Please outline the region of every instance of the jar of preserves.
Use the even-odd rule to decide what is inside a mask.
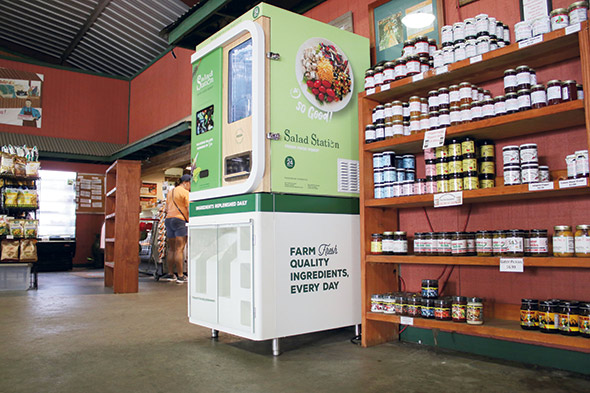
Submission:
[[[491,99],[485,99],[482,101],[482,119],[487,119],[492,118],[495,116],[495,112],[494,101]]]
[[[414,185],[414,195],[422,195],[426,194],[426,179],[422,178],[418,178],[420,179],[416,179]]]
[[[479,189],[480,187],[479,178],[477,172],[473,171],[468,171],[470,172],[464,172],[463,175],[463,190],[472,190]]]
[[[557,257],[573,257],[575,249],[574,246],[574,236],[571,229],[571,226],[567,225],[560,225],[554,227],[553,242],[553,255]]]
[[[452,299],[452,310],[451,310],[453,322],[466,322],[467,297],[461,296],[453,296]]]
[[[427,319],[434,319],[434,303],[435,299],[425,299],[423,298],[421,302],[421,317]]]
[[[398,80],[403,78],[407,76],[406,58],[399,58],[395,60],[394,65],[394,70],[395,80]]]
[[[539,183],[539,173],[538,164],[532,163],[530,164],[523,164],[521,167],[521,183],[524,184]]]
[[[376,141],[376,135],[375,126],[371,124],[372,125],[367,125],[365,129],[365,143],[372,143]]]
[[[521,89],[523,90],[518,90],[517,94],[518,110],[520,111],[524,111],[532,109],[531,104],[531,90],[529,89]]]
[[[383,233],[382,238],[382,254],[385,255],[393,255],[393,232],[389,231],[387,231]]]
[[[407,255],[408,250],[408,246],[407,235],[405,231],[396,231],[394,232],[393,233],[393,254],[396,255]]]
[[[521,170],[519,164],[505,164],[503,168],[504,182],[504,186],[517,185],[521,184]]]
[[[527,330],[539,330],[539,301],[535,299],[521,299],[520,318],[520,325],[522,329]]]
[[[383,295],[379,294],[375,294],[371,295],[371,312],[378,313],[382,313],[383,311]]]
[[[538,164],[538,149],[536,143],[529,143],[525,144],[521,144],[519,149],[520,161],[521,164],[531,164],[533,163]]]
[[[461,121],[462,123],[466,123],[472,121],[471,110],[471,104],[464,104],[460,106]]]
[[[518,95],[515,93],[506,93],[505,98],[506,114],[510,114],[515,113],[519,111],[519,106]]]
[[[415,255],[422,255],[423,253],[423,236],[424,234],[419,232],[415,232],[417,233],[414,233],[413,247],[413,251]]]
[[[429,48],[428,37],[424,36],[419,36],[415,38],[414,46],[415,48],[415,54],[425,56],[429,56]]]
[[[492,232],[488,231],[478,231],[476,234],[476,248],[477,256],[492,256]]]
[[[530,77],[530,70],[528,66],[524,65],[516,67],[515,72],[516,70],[516,75],[517,91],[520,90],[530,89],[531,88]]]
[[[575,178],[584,178],[589,177],[589,167],[588,150],[581,150],[575,152]]]
[[[395,80],[395,63],[392,61],[387,61],[389,62],[385,62],[384,67],[383,81],[385,84],[389,84]]]
[[[403,47],[402,52],[402,56],[405,57],[411,56],[416,54],[415,45],[415,39],[410,39],[405,41]]]
[[[532,36],[538,36],[547,33],[551,32],[551,26],[550,19],[548,15],[544,16],[539,17],[532,21]]]
[[[374,89],[375,87],[374,69],[367,69],[365,73],[365,90]]]
[[[465,137],[461,143],[461,150],[463,155],[470,154],[474,154],[476,153],[475,144],[474,140],[469,137]]]
[[[465,232],[453,232],[451,236],[451,252],[453,256],[467,256],[467,237]]]
[[[433,67],[436,68],[441,67],[444,65],[444,61],[443,50],[441,49],[435,51],[432,56],[433,58]]]
[[[438,112],[438,118],[439,128],[448,127],[451,125],[450,117],[450,113],[449,109],[440,109]]]
[[[462,158],[460,157],[450,157],[447,159],[448,167],[448,171],[450,175],[455,174],[461,174],[462,172]]]
[[[415,296],[408,297],[408,300],[407,315],[413,317],[420,317],[422,314],[421,315],[422,298],[414,295]]]
[[[411,116],[410,119],[410,134],[415,134],[419,132],[420,130],[420,115],[415,115],[417,116]]]
[[[573,301],[565,301],[560,303],[559,320],[559,330],[560,334],[571,336],[579,335],[579,302]]]
[[[463,60],[467,58],[466,51],[466,45],[465,40],[458,40],[454,45],[453,49],[454,51],[454,58],[455,62],[457,62]]]
[[[482,13],[475,16],[476,35],[477,37],[482,36],[489,36],[490,33],[489,28],[489,18],[487,14]]]
[[[550,13],[551,27],[552,31],[567,27],[569,23],[568,13],[565,8],[558,8],[551,11]]]
[[[448,160],[447,158],[438,158],[435,160],[436,164],[435,163],[436,171],[436,175],[448,175],[449,173]]]
[[[406,60],[406,68],[407,72],[406,76],[412,76],[417,74],[420,73],[420,64],[419,57],[416,55],[411,55],[413,56],[408,56]]]
[[[577,90],[577,98],[578,100],[582,100],[584,99],[584,95],[583,86],[580,84],[576,84]]]
[[[438,90],[432,90],[428,92],[428,103],[429,111],[438,111],[439,107],[438,92]]]
[[[482,55],[489,52],[490,50],[490,37],[488,36],[481,36],[476,39],[476,50],[478,55]]]
[[[562,95],[561,80],[552,80],[547,83],[547,87],[546,92],[548,105],[553,105],[558,104],[562,102]]]
[[[453,105],[450,108],[450,124],[451,126],[455,126],[461,124],[462,122],[461,114],[461,110],[459,106]]]
[[[502,42],[503,45],[504,41],[504,31],[502,22],[498,21],[496,23],[496,37],[498,41],[498,42]]]
[[[484,313],[482,299],[477,297],[471,297],[468,301],[466,311],[466,320],[467,324],[478,325],[483,324],[484,317]]]
[[[437,238],[437,247],[438,251],[437,255],[440,256],[452,256],[452,244],[451,233],[449,232],[439,232]]]
[[[410,301],[413,296],[416,296],[412,294],[406,294],[408,295],[403,295],[403,314],[401,315],[409,315],[409,310],[408,312],[410,305]]]
[[[434,299],[438,298],[439,293],[439,289],[438,280],[434,279],[424,279],[423,281],[422,279],[421,291],[421,295],[423,298],[427,298]]]
[[[419,132],[425,132],[429,130],[430,128],[430,122],[429,115],[427,114],[422,113],[419,117],[420,119],[420,127]]]
[[[388,139],[392,139],[394,136],[393,123],[390,121],[386,121],[384,127],[384,136],[386,140]]]
[[[480,174],[479,177],[479,184],[481,189],[491,188],[495,187],[495,175],[493,174]]]
[[[461,105],[470,104],[471,104],[472,100],[471,87],[471,83],[467,82],[463,82],[459,84],[459,89],[460,101]]]
[[[374,71],[375,87],[380,86],[383,84],[384,76],[384,67],[379,65],[377,66],[375,66]]]
[[[535,257],[543,257],[548,256],[548,237],[547,230],[543,229],[532,229],[529,233],[529,252],[530,256]]]
[[[462,155],[461,141],[458,139],[450,139],[447,143],[447,155],[450,157],[460,158]]]
[[[483,88],[479,87],[477,87],[477,100],[479,101],[483,101],[484,99],[484,92]],[[472,91],[473,93],[473,90]],[[475,97],[474,98],[475,100]]]
[[[463,179],[461,174],[459,173],[452,173],[454,174],[449,174],[449,191],[451,192],[462,191],[463,189]]]
[[[505,243],[506,245],[506,249],[503,255],[510,257],[524,257],[524,230],[507,230],[506,233]]]
[[[425,184],[427,194],[433,194],[437,192],[437,181],[436,176],[427,176],[426,179],[426,186]]]
[[[539,181],[542,182],[549,182],[550,180],[550,176],[549,167],[547,166],[539,166]]]
[[[429,114],[429,126],[430,130],[438,129],[439,127],[439,112],[437,111],[431,111]]]
[[[569,24],[571,25],[585,21],[588,19],[588,1],[578,1],[571,4],[568,8],[568,14]]]
[[[494,110],[495,116],[499,116],[504,115],[507,113],[505,101],[505,96],[501,95],[502,96],[497,96],[493,99],[494,101]]]
[[[575,256],[590,256],[590,225],[577,225],[576,228],[574,243],[575,243]]]
[[[434,38],[430,38],[428,39],[429,49],[429,56],[432,57],[434,53],[437,49],[437,44],[435,39]]]
[[[453,38],[453,26],[449,25],[443,25],[441,29],[441,45],[447,44],[449,43],[453,43],[454,39]]]
[[[531,86],[531,107],[534,109],[538,109],[547,106],[547,100],[546,93],[544,85],[540,84],[536,84]]]
[[[495,145],[493,141],[489,140],[482,140],[478,142],[478,154],[481,159],[485,159],[492,158],[492,160],[495,156]]]
[[[563,102],[577,100],[577,88],[576,81],[574,80],[566,80],[562,82],[562,100]]]
[[[504,166],[509,165],[515,164],[519,164],[520,162],[520,150],[519,146],[513,145],[506,145],[508,146],[504,146],[502,150],[503,154],[503,160]]]
[[[420,98],[421,108],[421,114],[427,114],[429,113],[428,106],[428,99],[423,97]]]
[[[551,300],[548,300],[540,302],[539,307],[539,330],[543,333],[558,333],[559,321],[559,303]]]
[[[376,254],[374,255],[382,254],[382,235],[379,233],[376,233],[372,234],[370,247],[371,249],[371,254]]]
[[[433,250],[434,236],[433,232],[427,232],[422,234],[422,255],[432,256],[433,254]]]
[[[436,320],[440,320],[444,321],[451,320],[451,303],[449,299],[444,298],[442,299],[434,299],[434,317]]]
[[[530,78],[530,82],[531,86],[538,84],[537,79],[536,70],[533,70],[535,69],[529,67]]]
[[[376,199],[380,199],[384,198],[384,185],[382,184],[380,185],[375,185],[374,188],[374,198]]]
[[[493,256],[502,256],[505,250],[505,242],[506,236],[505,231],[499,230],[493,232],[492,245],[492,252]]]
[[[515,69],[508,69],[504,71],[504,85],[505,93],[508,93],[507,88],[516,88],[518,84],[517,79],[517,73]]]
[[[473,153],[467,153],[469,154],[464,154],[462,157],[462,169],[464,173],[469,172],[473,172],[477,171],[477,159],[475,154]]]
[[[510,45],[511,43],[510,34],[510,30],[507,24],[503,24],[504,32],[504,41],[506,45]]]
[[[385,124],[381,122],[380,122],[376,124],[375,129],[375,134],[376,136],[375,141],[381,141],[385,139]]]
[[[586,338],[590,338],[590,303],[586,302],[584,303],[580,303],[579,308],[579,329],[580,335]]]
[[[418,96],[413,96],[409,98],[409,106],[410,116],[418,116],[422,113],[421,108],[421,104],[420,97]]]
[[[451,85],[448,90],[449,90],[449,103],[451,107],[454,106],[460,106],[461,104],[460,91],[459,85]]]
[[[438,94],[438,99],[439,111],[442,109],[447,109],[447,111],[450,107],[450,102],[449,89],[445,88],[441,88],[437,90]]]
[[[394,305],[394,314],[397,315],[405,315],[404,304],[404,296],[400,294],[396,294],[393,299]]]
[[[466,238],[467,246],[467,251],[466,255],[469,256],[473,256],[477,255],[476,252],[476,233],[474,232],[464,232]]]

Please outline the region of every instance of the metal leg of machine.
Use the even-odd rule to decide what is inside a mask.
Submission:
[[[217,339],[219,335],[219,331],[215,329],[212,329],[211,332],[211,338],[213,339]]]
[[[272,339],[272,348],[273,356],[279,356],[280,354],[280,345],[279,338],[276,338]]]
[[[357,325],[355,325],[355,335],[356,337],[360,337],[361,335],[361,325],[359,324]]]

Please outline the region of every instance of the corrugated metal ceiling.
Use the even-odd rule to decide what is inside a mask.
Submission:
[[[131,77],[155,59],[167,49],[168,45],[167,41],[158,35],[159,31],[176,20],[190,8],[182,0],[50,0],[42,1],[20,0],[10,1],[0,1],[0,47],[44,61],[126,78]]]

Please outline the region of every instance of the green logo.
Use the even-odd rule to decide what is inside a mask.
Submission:
[[[253,10],[253,18],[257,18],[258,17],[260,13],[259,6],[256,6]]]
[[[288,169],[292,169],[295,165],[295,161],[293,157],[289,156],[288,155],[285,159],[285,165]]]

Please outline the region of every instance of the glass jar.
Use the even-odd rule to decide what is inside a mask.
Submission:
[[[471,104],[472,100],[471,87],[471,83],[467,82],[463,82],[459,84],[459,86],[460,104],[463,105],[467,104]]]
[[[405,315],[406,313],[404,305],[405,301],[405,297],[403,295],[399,294],[395,295],[393,300],[394,302],[394,314],[397,315]]]
[[[538,149],[536,143],[529,143],[520,145],[519,149],[520,163],[523,164],[527,164],[538,163]]]
[[[590,225],[577,225],[576,228],[574,243],[575,243],[575,256],[590,256]]]
[[[439,88],[437,91],[438,95],[438,99],[439,111],[442,109],[447,109],[447,111],[450,107],[450,102],[449,89],[445,88]]]
[[[383,297],[383,313],[386,314],[394,314],[394,298],[392,294],[384,294]]]
[[[585,178],[589,177],[589,165],[588,150],[580,150],[575,152],[575,178]]]
[[[448,159],[446,158],[437,158],[435,161],[436,175],[448,175],[449,173]]]
[[[483,189],[496,187],[495,186],[495,175],[493,174],[479,174],[479,188]]]
[[[462,170],[464,173],[469,172],[476,172],[477,170],[477,161],[476,154],[472,153],[466,153],[468,154],[463,154],[462,159]],[[463,152],[465,152],[465,149],[463,149]]]
[[[415,38],[415,40],[414,45],[415,49],[414,53],[420,56],[429,56],[429,48],[428,37],[424,36],[419,36]]]
[[[491,140],[480,140],[478,143],[478,154],[480,158],[481,159],[494,158],[495,156],[495,145],[493,141]]]
[[[522,184],[526,184],[537,183],[539,182],[539,171],[538,164],[533,163],[531,164],[523,164],[521,167],[521,180]]]
[[[376,133],[375,126],[371,124],[372,125],[367,125],[365,129],[365,143],[372,143],[376,141]]]
[[[552,31],[567,27],[569,23],[568,14],[567,10],[564,8],[558,8],[551,11],[550,13],[551,27]]]
[[[406,76],[412,76],[420,73],[420,63],[419,58],[417,55],[413,55],[406,58],[406,68],[407,72]]]
[[[395,63],[392,61],[387,61],[389,62],[385,62],[384,66],[383,77],[383,83],[388,84],[394,81],[395,79]]]
[[[519,66],[515,68],[516,73],[517,91],[520,90],[527,90],[531,88],[530,77],[530,70],[528,66],[524,65],[520,66]]]
[[[482,119],[486,119],[493,118],[495,115],[494,102],[492,99],[485,99],[482,101]]]
[[[462,123],[466,123],[472,121],[471,112],[471,104],[464,104],[460,106],[461,121]]]
[[[437,254],[433,251],[434,247],[434,241],[435,241],[433,232],[427,232],[423,234],[422,241],[422,253],[423,255],[432,256]]]
[[[434,299],[425,299],[423,298],[421,302],[421,317],[427,319],[434,319]]]
[[[493,237],[492,232],[488,231],[478,231],[476,234],[476,248],[477,256],[492,256],[492,241]]]
[[[415,41],[414,39],[410,39],[405,41],[403,46],[402,53],[403,57],[411,56],[416,54],[415,45]]]
[[[387,231],[382,234],[382,239],[381,244],[382,242],[382,254],[387,255],[393,255],[393,232],[389,231]]]
[[[495,175],[495,162],[493,157],[484,157],[479,159],[479,173],[482,174],[490,174]]]
[[[448,127],[451,125],[450,117],[450,113],[449,109],[440,109],[438,113],[439,114],[438,118],[439,128]]]
[[[580,335],[586,338],[590,338],[590,303],[580,303],[579,308],[579,329]]]
[[[436,299],[439,295],[439,287],[438,280],[434,279],[424,279],[422,280],[421,289],[421,294],[422,298]]]
[[[588,1],[578,1],[571,4],[568,8],[568,14],[569,24],[571,25],[585,21],[588,19]]]
[[[548,15],[547,16],[543,16],[539,17],[532,21],[532,36],[538,36],[547,33],[551,32],[551,28],[550,19]]]
[[[562,82],[562,100],[563,102],[577,100],[577,88],[576,81],[574,80],[566,80]]]
[[[469,137],[465,137],[461,143],[461,150],[463,155],[470,154],[474,154],[476,153],[475,144],[474,140]]]
[[[483,324],[484,314],[482,299],[477,297],[471,297],[468,301],[466,311],[466,320],[467,324],[478,325]]]
[[[505,96],[506,114],[508,114],[517,113],[519,110],[519,106],[518,95],[515,93],[507,93]]]
[[[492,255],[495,256],[502,256],[504,252],[505,248],[505,243],[506,235],[504,231],[500,230],[497,230],[493,232],[492,243]]]
[[[531,107],[534,109],[538,109],[547,106],[547,98],[545,88],[545,86],[541,84],[535,84],[537,85],[532,85],[531,90]]]
[[[584,96],[583,85],[580,84],[576,84],[577,90],[577,99],[579,100],[583,100],[584,98]]]
[[[382,66],[377,66],[373,69],[375,70],[374,76],[375,82],[375,86],[381,86],[383,83],[384,75],[383,70],[384,72],[384,67]]]
[[[530,256],[535,257],[543,257],[548,256],[548,237],[547,230],[543,229],[532,229],[529,233],[529,250]]]
[[[477,255],[476,252],[476,233],[474,232],[465,232],[465,234],[467,245],[467,251],[466,255],[469,256],[473,256]]]
[[[504,34],[504,41],[506,45],[510,45],[511,43],[510,34],[510,30],[508,25],[507,24],[503,24]]]
[[[573,257],[575,252],[574,243],[574,236],[571,229],[571,226],[567,225],[560,225],[554,227],[553,244],[553,255],[557,257]]]
[[[422,114],[420,97],[418,96],[413,96],[409,98],[409,105],[410,117],[414,116],[418,116]]]
[[[511,257],[524,257],[524,230],[507,230],[505,240],[505,250],[503,253],[504,256]]]
[[[561,335],[575,336],[579,335],[579,302],[573,301],[565,301],[560,303],[559,320],[559,331]]]
[[[452,241],[450,232],[440,232],[437,236],[437,250],[438,248],[437,256],[452,256]]]
[[[552,80],[547,83],[547,87],[546,92],[548,105],[554,105],[558,104],[562,102],[562,95],[561,80]]]
[[[519,164],[505,164],[503,168],[504,182],[504,186],[517,185],[521,184],[521,170]]]
[[[532,109],[531,104],[531,90],[529,89],[520,89],[522,90],[518,90],[517,94],[518,110],[520,111],[524,111]]]
[[[449,90],[449,103],[451,107],[454,106],[460,106],[461,104],[460,91],[459,85],[451,85],[448,90]]]
[[[452,105],[450,108],[450,126],[454,126],[458,125],[462,123],[461,111],[460,107],[456,105]]]
[[[398,80],[403,78],[407,76],[406,58],[399,58],[395,60],[394,64],[394,68],[395,80]]]
[[[370,247],[371,249],[371,254],[382,254],[382,242],[383,236],[379,233],[375,233],[373,234],[372,234]]]
[[[521,299],[520,318],[520,325],[522,329],[527,330],[539,330],[539,301],[535,299]]]
[[[424,245],[423,238],[424,234],[422,233],[417,232],[415,233],[414,234],[413,247],[414,255],[423,255],[423,243]]]
[[[471,105],[471,115],[472,121],[476,121],[484,119],[483,118],[483,111],[482,113],[483,102],[479,101],[473,101]]]
[[[426,179],[426,186],[425,184],[427,194],[433,194],[437,192],[437,181],[436,176],[427,176]]]
[[[426,194],[426,179],[422,178],[419,178],[415,180],[414,187],[414,195],[422,195]]]
[[[463,179],[461,174],[459,173],[452,173],[454,174],[449,174],[449,191],[451,192],[462,191],[463,189]]]
[[[375,88],[375,80],[374,75],[375,73],[373,69],[367,69],[365,73],[365,90],[367,90]]]
[[[539,307],[539,330],[543,333],[559,333],[559,303],[555,302],[551,300],[548,300],[540,302]]]
[[[501,96],[497,96],[493,99],[494,101],[494,110],[495,116],[500,116],[506,114],[506,109],[505,98],[502,94]]]
[[[378,313],[382,313],[383,311],[383,295],[378,294],[375,294],[371,295],[371,312]]]
[[[434,38],[430,38],[428,39],[429,49],[429,57],[432,57],[434,53],[437,49],[437,44],[435,39]]]
[[[461,174],[462,172],[462,161],[461,157],[450,157],[446,160],[448,160],[448,169],[449,175],[457,174]]]
[[[408,245],[407,236],[406,232],[402,231],[397,231],[393,232],[393,254],[396,255],[407,255],[408,249]]]
[[[514,27],[515,33],[515,38],[516,42],[520,42],[530,38],[532,37],[532,29],[530,23],[526,21],[523,21],[516,23]]]
[[[453,322],[466,322],[467,297],[462,296],[452,296],[452,318]]]
[[[508,145],[503,147],[502,151],[503,155],[503,162],[504,166],[509,165],[515,164],[519,164],[520,162],[520,150],[519,146],[515,145]]]
[[[539,166],[539,181],[542,182],[549,182],[550,180],[550,176],[549,167],[547,166]]]
[[[479,180],[477,172],[473,171],[468,171],[470,172],[464,172],[463,175],[463,190],[472,190],[479,189],[480,187]]]
[[[453,232],[451,236],[452,236],[451,245],[451,252],[453,256],[467,256],[467,236],[465,232]]]
[[[505,93],[508,93],[507,88],[515,88],[518,86],[517,77],[517,73],[515,69],[508,69],[504,71],[504,80],[503,78]]]
[[[451,304],[450,300],[445,298],[441,299],[434,299],[434,318],[437,320],[446,321],[451,320]]]
[[[429,111],[438,111],[439,107],[438,92],[437,90],[433,90],[428,92],[428,103]]]
[[[422,298],[414,295],[415,296],[408,297],[408,304],[406,313],[408,316],[415,317],[419,317],[422,315],[421,312]]]

